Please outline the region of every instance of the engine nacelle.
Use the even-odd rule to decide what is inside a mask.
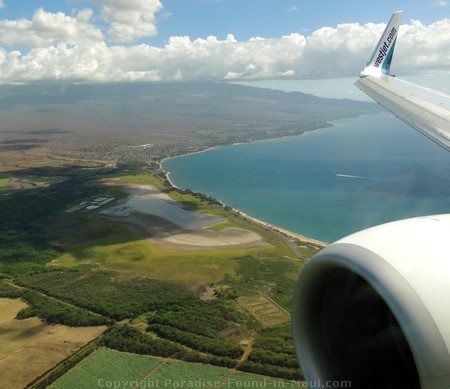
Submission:
[[[313,383],[319,381],[350,381],[353,388],[450,388],[450,215],[436,215],[399,221],[364,230],[338,241],[319,252],[305,267],[300,275],[295,288],[292,311],[293,333],[297,353],[305,378]]]

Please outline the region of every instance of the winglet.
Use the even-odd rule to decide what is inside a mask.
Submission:
[[[362,77],[370,75],[378,77],[382,75],[390,75],[390,67],[396,42],[402,16],[403,12],[401,11],[396,11],[392,16],[388,24],[376,46],[368,62],[360,75]]]

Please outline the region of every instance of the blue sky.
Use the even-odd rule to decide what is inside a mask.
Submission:
[[[449,0],[336,1],[326,0],[116,0],[0,0],[0,83],[60,80],[97,82],[136,81],[206,81],[265,82],[271,80],[288,81],[341,79],[338,90],[351,89],[344,81],[358,75],[393,11],[404,9],[404,15],[393,63],[393,71],[406,77],[432,77],[446,81],[450,72],[450,11]]]
[[[450,16],[450,8],[437,6],[431,1],[363,1],[301,0],[297,1],[263,0],[172,0],[164,2],[167,10],[173,13],[171,17],[166,20],[160,22],[159,29],[162,38],[171,35],[189,35],[194,38],[201,37],[211,34],[224,37],[227,33],[233,33],[238,40],[247,39],[254,36],[271,37],[275,38],[295,32],[305,33],[313,31],[324,26],[334,26],[340,23],[353,22],[365,23],[370,22],[386,22],[393,11],[404,9],[406,19],[419,19],[427,24],[443,18],[445,15]]]
[[[379,23],[386,22],[392,12],[400,9],[405,11],[404,20],[418,19],[427,25],[437,20],[450,17],[450,7],[441,5],[437,0],[381,0],[375,1],[287,0],[163,0],[164,9],[159,14],[157,22],[158,32],[156,36],[140,40],[156,45],[163,45],[172,35],[187,35],[194,39],[213,35],[223,38],[230,32],[239,40],[245,40],[255,36],[276,38],[295,32],[306,34],[324,26],[335,26],[340,23],[357,22],[364,24],[370,22]],[[23,17],[30,18],[36,9],[41,7],[50,12],[61,11],[70,15],[73,9],[87,7],[98,11],[101,7],[88,0],[29,0],[23,1],[5,0],[6,6],[0,13],[2,18],[15,19]]]

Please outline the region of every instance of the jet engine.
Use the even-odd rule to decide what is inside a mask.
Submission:
[[[409,219],[385,224],[356,233],[338,241],[319,252],[305,267],[299,277],[295,288],[292,311],[293,335],[297,353],[305,378],[311,387],[335,387],[341,382],[350,382],[352,388],[412,388],[435,389],[450,388],[450,214]]]

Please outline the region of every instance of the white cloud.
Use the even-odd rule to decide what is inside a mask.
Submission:
[[[4,0],[0,0],[0,9],[5,7],[5,5],[3,1]]]
[[[290,12],[294,12],[298,11],[298,7],[296,6],[292,6],[288,8],[287,11]]]
[[[156,13],[160,11],[163,7],[160,0],[93,0],[103,6],[102,15],[104,19],[110,23],[108,31],[109,36],[114,40],[118,42],[127,42],[142,38],[156,35],[157,31],[155,23],[156,19]]]
[[[441,7],[447,7],[448,5],[448,1],[446,0],[437,0],[435,4]]]
[[[90,9],[83,10],[74,16],[67,16],[61,12],[55,13],[45,12],[42,8],[37,10],[31,19],[5,20],[0,20],[0,45],[19,45],[29,47],[47,47],[62,42],[70,44],[79,44],[83,42],[99,41],[103,39],[103,35],[100,30],[90,23],[93,15]]]
[[[109,45],[102,39],[81,41],[78,34],[71,34],[78,38],[67,39],[66,43],[48,38],[41,33],[36,46],[28,52],[9,51],[0,48],[0,82],[44,80],[124,81],[215,80],[243,80],[285,78],[305,79],[324,78],[356,77],[368,58],[375,43],[386,25],[369,23],[365,25],[350,23],[318,29],[308,36],[295,33],[276,39],[253,38],[245,41],[237,41],[231,33],[223,41],[214,36],[193,40],[185,36],[171,37],[163,48],[144,44],[131,46]],[[392,69],[402,75],[449,71],[450,65],[450,19],[445,19],[426,26],[417,20],[402,26]],[[84,26],[79,15],[72,18],[68,17],[74,27]],[[89,35],[100,33],[90,24],[82,30]],[[31,35],[26,28],[23,35],[33,42]],[[60,36],[64,35],[59,28],[55,29]],[[44,42],[51,42],[47,47]]]

